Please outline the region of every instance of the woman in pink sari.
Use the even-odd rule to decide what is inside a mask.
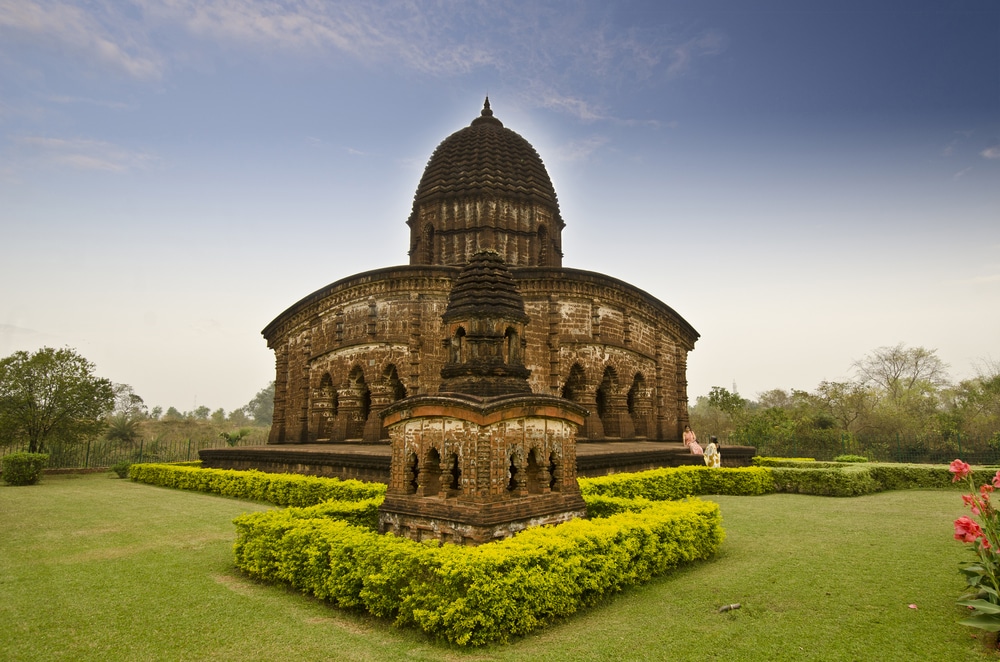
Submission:
[[[685,426],[683,436],[683,444],[690,450],[692,454],[699,455],[703,455],[703,450],[697,440],[696,434],[694,432],[689,426]]]

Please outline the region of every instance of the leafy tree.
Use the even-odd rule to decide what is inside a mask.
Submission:
[[[100,433],[105,423],[104,418],[114,407],[114,388],[110,381],[93,375],[94,365],[70,348],[58,349],[44,347],[33,354],[21,351],[0,360],[0,441],[28,440],[28,452],[40,452],[49,440],[70,441]]]
[[[150,412],[149,417],[152,420],[159,420],[163,414],[163,410],[161,406],[154,406]]]
[[[114,415],[121,415],[130,418],[144,418],[147,414],[147,408],[142,398],[136,394],[131,386],[126,384],[113,384],[114,396]]]
[[[147,408],[142,398],[136,394],[131,386],[126,384],[114,384],[114,411],[107,421],[108,427],[105,436],[108,440],[127,446],[132,446],[140,436],[140,422],[147,417]]]
[[[871,414],[877,402],[877,396],[873,390],[861,383],[855,382],[822,381],[817,388],[816,396],[821,405],[833,419],[838,427],[845,432],[854,433],[862,431],[870,421]]]
[[[228,417],[228,422],[234,425],[243,426],[251,422],[243,407],[232,411],[231,411]]]
[[[246,405],[243,408],[247,415],[251,417],[257,425],[271,425],[273,418],[275,387],[275,382],[271,381],[265,388],[258,392],[254,398]]]
[[[713,386],[709,394],[709,404],[728,414],[732,417],[736,417],[747,409],[749,402],[737,393],[732,393],[723,387]]]
[[[226,420],[226,416],[225,412],[223,408],[216,409],[218,410],[213,411],[210,417],[212,422],[218,424],[223,424]]]
[[[180,421],[185,419],[184,415],[174,407],[171,405],[163,416],[163,420],[168,421]]]
[[[209,407],[203,405],[196,408],[192,413],[192,417],[198,420],[208,420],[211,411]]]
[[[125,446],[132,446],[140,436],[140,419],[122,414],[115,414],[108,419],[108,426],[105,436],[108,440],[118,443]]]

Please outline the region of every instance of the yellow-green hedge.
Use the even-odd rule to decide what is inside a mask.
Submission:
[[[267,473],[253,470],[247,471],[208,469],[170,464],[132,464],[129,470],[129,476],[133,481],[172,488],[205,492],[249,500],[266,502],[282,506],[312,506],[329,500],[354,501],[384,496],[386,489],[384,484],[300,475]]]
[[[324,517],[304,517],[296,509],[250,514],[237,518],[236,565],[245,572],[260,579],[287,582],[298,589],[343,607],[361,607],[380,617],[393,617],[398,625],[413,625],[436,637],[461,645],[479,645],[525,634],[556,618],[567,616],[613,592],[646,581],[682,563],[708,558],[725,539],[717,503],[695,500],[637,504],[641,512],[625,511],[607,518],[579,519],[556,526],[532,528],[506,540],[475,547],[422,544]]]
[[[684,466],[675,468],[665,468],[629,474],[617,474],[593,478],[579,478],[580,490],[586,495],[600,495],[630,498],[641,497],[653,500],[674,500],[696,495],[720,494],[729,495],[757,495],[766,494],[775,491],[770,469],[757,467],[735,468],[712,468],[701,466]]]

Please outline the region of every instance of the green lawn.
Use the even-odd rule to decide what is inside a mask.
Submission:
[[[969,557],[961,544],[951,539],[951,521],[964,512],[956,491],[901,491],[847,499],[790,495],[712,498],[721,504],[727,539],[716,559],[683,569],[509,645],[475,649],[450,648],[364,615],[339,611],[282,587],[257,584],[239,575],[231,564],[232,517],[264,506],[219,497],[157,488],[96,474],[47,476],[35,487],[0,486],[0,660],[651,660],[951,660],[994,659],[977,631],[955,624],[964,612],[953,603],[963,588],[957,564]],[[719,605],[741,602],[742,609],[719,615]]]

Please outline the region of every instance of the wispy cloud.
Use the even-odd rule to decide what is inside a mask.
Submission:
[[[585,100],[576,97],[560,95],[552,91],[549,91],[536,97],[538,104],[542,107],[556,110],[576,117],[585,121],[608,119],[608,115]]]
[[[155,79],[161,75],[161,64],[148,45],[142,42],[143,26],[116,13],[114,7],[98,3],[81,6],[56,0],[0,0],[0,33],[30,36],[33,41],[53,43],[74,53],[99,62],[139,79]]]
[[[552,0],[528,4],[511,0],[472,3],[465,0],[374,2],[367,0],[137,0],[76,3],[66,0],[0,0],[0,51],[5,34],[29,38],[32,44],[46,43],[142,80],[157,79],[171,67],[194,61],[219,46],[246,57],[267,56],[277,51],[376,69],[383,68],[437,77],[455,77],[490,69],[509,85],[525,89],[552,89],[558,93],[522,100],[588,121],[616,119],[601,103],[613,108],[615,92],[625,82],[665,80],[691,72],[699,60],[725,50],[725,36],[711,30],[691,35],[672,30],[668,25],[623,25],[612,23],[606,3],[596,0]],[[600,90],[582,98],[579,89]]]
[[[715,55],[724,51],[726,47],[726,39],[722,33],[711,31],[687,40],[670,48],[668,52],[668,60],[667,73],[671,76],[679,76],[689,71],[694,61],[698,58],[710,55]]]
[[[980,152],[980,155],[984,158],[992,160],[996,159],[1000,159],[1000,145],[996,145],[985,149]]]
[[[35,136],[22,136],[14,139],[15,144],[28,153],[26,161],[49,167],[66,167],[74,169],[103,171],[120,173],[147,167],[156,161],[155,157],[145,153],[129,150],[107,142],[84,139],[66,139]]]
[[[562,146],[555,151],[556,158],[563,161],[583,161],[587,159],[594,153],[609,142],[608,138],[601,136],[594,136],[585,140],[572,142]]]
[[[970,166],[960,170],[953,175],[953,180],[958,181],[960,179],[974,168]]]

